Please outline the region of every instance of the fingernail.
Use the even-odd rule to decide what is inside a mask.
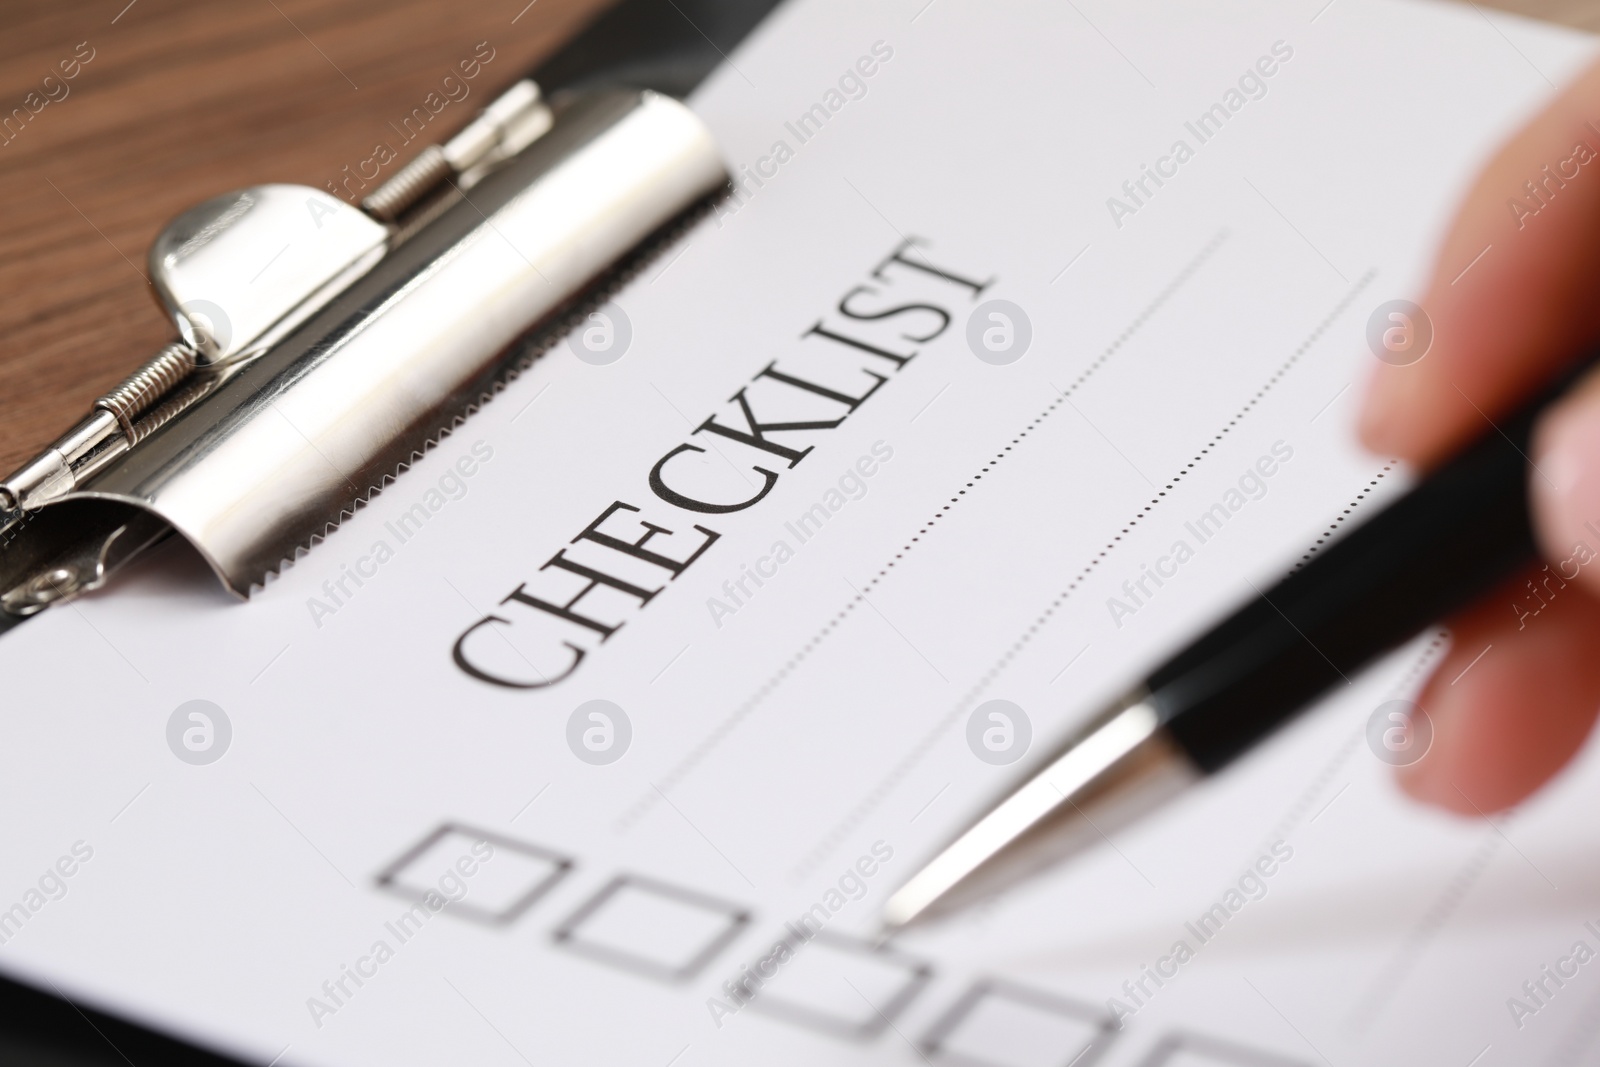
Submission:
[[[1600,401],[1593,394],[1576,396],[1547,418],[1540,428],[1535,441],[1534,471],[1531,481],[1533,506],[1545,552],[1555,558],[1566,558],[1580,543],[1594,550],[1600,549]]]

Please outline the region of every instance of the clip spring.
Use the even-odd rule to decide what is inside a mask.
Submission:
[[[363,200],[362,209],[386,223],[398,224],[402,217],[446,183],[453,180],[468,188],[490,167],[516,153],[549,130],[554,116],[543,102],[538,85],[525,79],[494,100],[480,115],[442,146],[431,144]]]
[[[130,443],[135,444],[156,426],[139,427],[134,420],[150,409],[195,369],[197,361],[195,352],[182,343],[174,342],[169,344],[117,387],[96,401],[94,407],[111,412],[117,419]]]
[[[0,510],[31,510],[78,487],[203,395],[200,390],[173,391],[190,377],[196,366],[196,352],[178,341],[167,345],[128,378],[96,401],[90,415],[55,443],[0,484]]]

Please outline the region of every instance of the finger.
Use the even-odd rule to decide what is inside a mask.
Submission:
[[[1600,597],[1600,567],[1589,566],[1600,550],[1600,371],[1591,372],[1579,386],[1543,417],[1535,435],[1530,490],[1532,508],[1543,551],[1560,579],[1576,582]]]
[[[1553,580],[1541,569],[1515,578],[1452,622],[1452,648],[1417,701],[1433,722],[1433,744],[1422,760],[1400,771],[1400,785],[1414,798],[1469,816],[1490,813],[1518,804],[1567,763],[1586,738],[1600,708],[1600,657],[1593,653],[1600,632],[1600,603],[1577,585]],[[1540,583],[1535,594],[1527,584],[1537,576]]]
[[[1600,240],[1600,122],[1600,67],[1597,63],[1504,147],[1473,184],[1441,249],[1421,305],[1434,326],[1432,347],[1422,359],[1408,366],[1378,365],[1370,382],[1361,423],[1362,438],[1371,450],[1429,466],[1489,428],[1600,332]]]

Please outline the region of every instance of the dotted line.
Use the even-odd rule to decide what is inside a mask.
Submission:
[[[1146,518],[1176,486],[1248,415],[1340,316],[1377,273],[1370,269],[1226,424],[1140,509],[1066,585],[992,666],[863,799],[805,856],[792,873],[797,880],[807,877],[881,803],[969,709],[973,700],[1009,666],[1041,629],[1133,528]]]
[[[1449,635],[1448,630],[1440,628],[1434,635],[1420,656],[1410,669],[1390,690],[1390,698],[1394,699],[1405,693],[1413,691],[1417,682],[1427,670],[1431,670],[1445,645]]]
[[[1093,375],[1197,272],[1230,235],[1226,229],[1218,232],[1071,383],[1055,399],[979,469],[976,473],[909,538],[865,585],[782,666],[662,778],[615,822],[614,827],[619,833],[630,828],[659,803],[660,795],[677,785],[845,621],[898,564],[972,488]]]
[[[1002,448],[918,530],[835,618],[830,627],[845,617],[888,573],[934,526],[983,476],[996,466],[1035,429],[1086,383],[1199,269],[1229,236],[1227,229],[1216,234],[1201,250],[1108,346],[1042,411]]]
[[[1390,460],[1348,505],[1344,510],[1292,567],[1290,573],[1297,572],[1309,562],[1333,536],[1352,513],[1372,492],[1393,468],[1398,461]]]

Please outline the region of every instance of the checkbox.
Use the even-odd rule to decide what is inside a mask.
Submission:
[[[693,977],[734,939],[751,920],[746,908],[699,892],[631,874],[618,875],[551,932],[555,942],[593,958],[659,980],[682,982]]]
[[[1180,1032],[1163,1037],[1147,1057],[1139,1062],[1138,1067],[1310,1067],[1307,1061],[1283,1056],[1220,1039],[1192,1033]]]
[[[793,957],[763,984],[750,1003],[751,1007],[765,1014],[851,1040],[866,1041],[876,1037],[906,1008],[933,976],[930,964],[883,945],[821,931],[799,945]]]
[[[1086,1067],[1099,1059],[1116,1035],[1105,1013],[1094,1006],[998,980],[985,980],[975,983],[947,1011],[921,1041],[925,1053],[937,1063],[969,1067]]]
[[[574,866],[573,859],[538,846],[456,823],[445,823],[386,867],[376,878],[377,885],[406,899],[431,907],[443,900],[441,912],[491,925],[503,925],[512,922],[552,889]]]

